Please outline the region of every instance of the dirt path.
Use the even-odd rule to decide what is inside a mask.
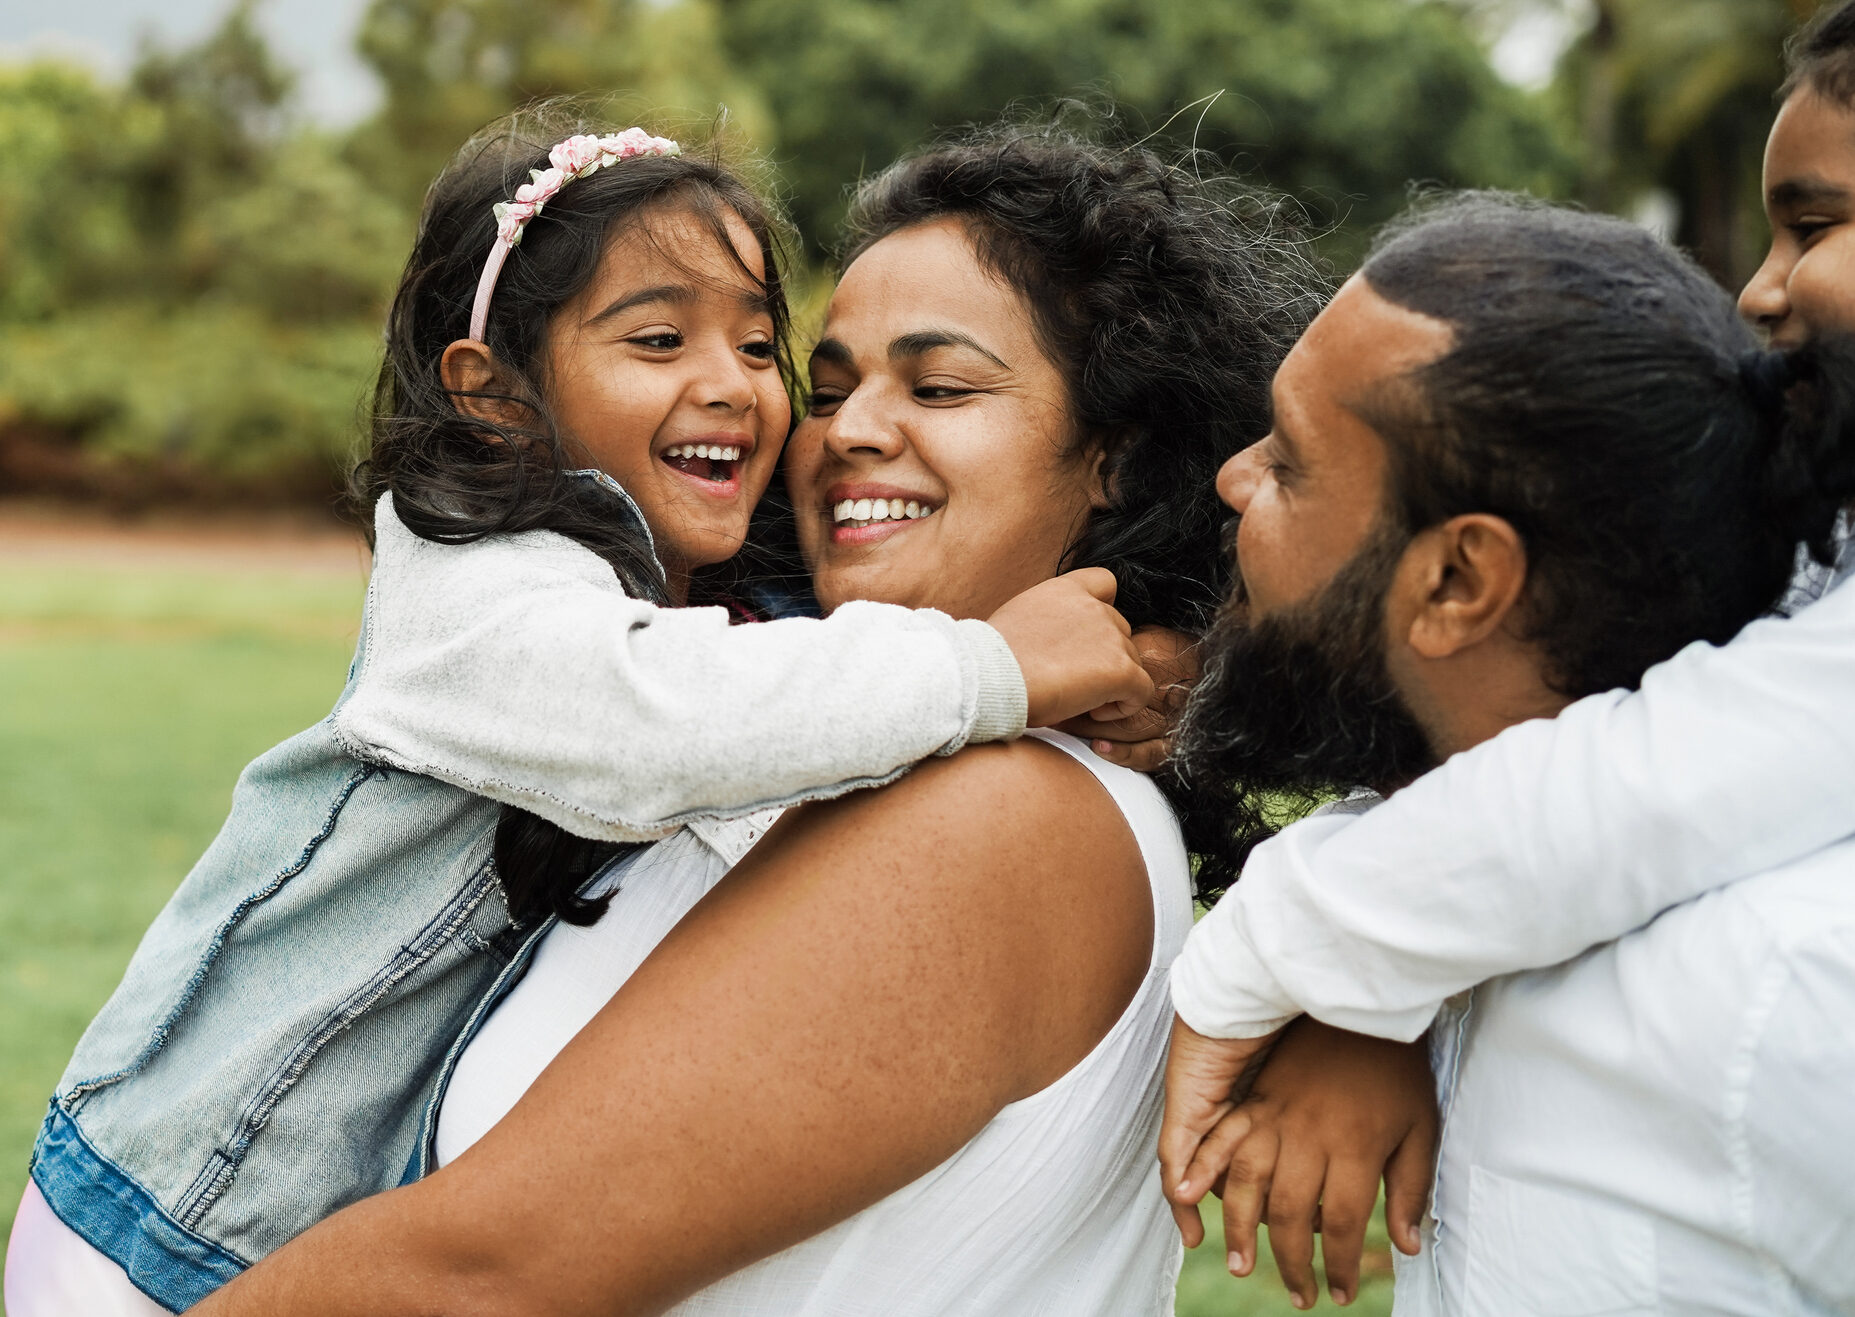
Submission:
[[[0,563],[17,565],[29,563],[110,567],[193,568],[218,571],[339,576],[366,573],[367,551],[357,532],[330,523],[288,516],[258,517],[162,513],[128,519],[49,505],[0,501]]]

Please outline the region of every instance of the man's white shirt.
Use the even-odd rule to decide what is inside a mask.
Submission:
[[[1597,695],[1465,752],[1361,818],[1330,810],[1260,847],[1233,892],[1197,926],[1173,972],[1174,1003],[1186,1022],[1209,1036],[1255,1037],[1303,1011],[1345,1029],[1411,1040],[1431,1026],[1445,1119],[1432,1238],[1420,1260],[1399,1266],[1399,1314],[1516,1317],[1531,1313],[1855,1313],[1855,848],[1855,636],[1855,594],[1847,551],[1840,571],[1807,582],[1822,597],[1791,618],[1755,622],[1728,646],[1695,645],[1649,672],[1640,692]]]

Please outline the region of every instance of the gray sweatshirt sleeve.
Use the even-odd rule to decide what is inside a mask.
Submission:
[[[439,545],[411,535],[383,497],[376,519],[376,552],[361,648],[351,688],[333,716],[334,733],[357,757],[433,777],[547,818],[579,836],[638,841],[668,834],[693,816],[737,815],[886,782],[923,757],[1023,732],[1027,705],[1022,675],[1004,638],[983,622],[881,604],[852,602],[824,620],[796,619],[733,627],[722,608],[664,609],[627,595],[602,559],[562,536],[536,531],[461,545]]]

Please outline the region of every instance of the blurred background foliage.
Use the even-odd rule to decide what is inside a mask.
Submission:
[[[1785,34],[1814,9],[1816,0],[1206,0],[1161,6],[1146,0],[415,0],[372,0],[356,41],[385,92],[376,114],[339,134],[308,123],[294,105],[291,75],[260,38],[251,0],[238,0],[216,32],[190,49],[148,47],[119,86],[50,59],[0,66],[0,493],[38,492],[132,507],[156,502],[325,505],[351,455],[378,346],[379,323],[427,181],[474,128],[529,99],[563,93],[617,92],[651,124],[726,130],[770,158],[813,269],[829,249],[848,185],[938,130],[1071,96],[1116,104],[1114,132],[1202,148],[1299,199],[1329,256],[1343,271],[1413,182],[1524,188],[1659,222],[1730,285],[1749,274],[1765,241],[1756,178]],[[1546,86],[1522,89],[1496,75],[1487,53],[1503,29],[1548,10],[1577,31]]]

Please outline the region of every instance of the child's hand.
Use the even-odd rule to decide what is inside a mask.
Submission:
[[[1310,1308],[1318,1296],[1313,1270],[1313,1235],[1320,1232],[1329,1290],[1337,1303],[1348,1304],[1356,1296],[1365,1229],[1375,1205],[1381,1173],[1386,1187],[1388,1224],[1394,1244],[1409,1256],[1417,1252],[1438,1134],[1434,1087],[1424,1045],[1396,1043],[1341,1031],[1307,1018],[1290,1026],[1257,1077],[1249,1096],[1208,1135],[1197,1160],[1221,1168],[1226,1242],[1233,1274],[1247,1276],[1254,1267],[1256,1225],[1266,1220],[1278,1270],[1297,1307]]]
[[[1020,664],[1028,695],[1027,726],[1053,726],[1084,714],[1111,721],[1139,713],[1154,699],[1154,681],[1146,672],[1126,621],[1112,606],[1117,584],[1111,572],[1101,567],[1076,570],[1036,585],[1009,600],[987,620],[1003,636]]]
[[[1154,696],[1146,707],[1124,718],[1103,721],[1085,716],[1069,720],[1057,729],[1089,741],[1094,752],[1106,760],[1143,772],[1155,772],[1170,754],[1173,734],[1191,691],[1200,676],[1200,652],[1197,640],[1183,633],[1155,627],[1136,631],[1132,638],[1146,671],[1155,684]]]
[[[1226,1040],[1204,1037],[1175,1015],[1167,1062],[1163,1121],[1159,1144],[1162,1191],[1168,1199],[1185,1245],[1195,1249],[1205,1238],[1198,1206],[1205,1194],[1221,1184],[1229,1163],[1228,1146],[1249,1128],[1249,1116],[1235,1110],[1249,1080],[1282,1031],[1247,1039]]]

